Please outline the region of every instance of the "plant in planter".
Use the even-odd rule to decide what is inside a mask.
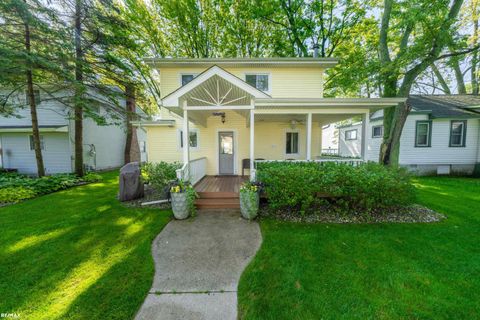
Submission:
[[[170,190],[171,196],[172,208],[175,218],[180,220],[188,218],[190,215],[194,216],[196,212],[195,201],[197,197],[197,193],[196,192],[189,182],[181,181],[176,181],[176,183],[172,186]]]
[[[250,220],[254,219],[257,216],[259,207],[259,197],[260,185],[256,183],[248,182],[243,184],[240,188],[240,203],[241,213],[244,218]]]

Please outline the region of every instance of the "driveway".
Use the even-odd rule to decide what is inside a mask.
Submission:
[[[155,263],[156,272],[151,290],[135,319],[237,319],[237,286],[241,274],[260,246],[261,242],[261,233],[257,223],[244,220],[240,216],[240,212],[236,210],[200,210],[196,218],[183,221],[171,221],[154,240],[152,251]]]

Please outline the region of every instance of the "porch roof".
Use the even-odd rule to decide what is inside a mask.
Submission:
[[[285,109],[292,108],[293,110],[301,108],[304,109],[317,109],[332,108],[332,107],[336,108],[340,107],[345,108],[367,108],[372,111],[398,105],[400,103],[404,103],[407,98],[266,98],[268,99],[260,98],[255,100],[255,109]]]

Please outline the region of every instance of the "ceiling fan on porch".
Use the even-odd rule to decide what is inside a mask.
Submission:
[[[295,128],[299,125],[304,125],[305,121],[306,120],[292,119],[288,121],[289,124],[291,129],[297,129]]]

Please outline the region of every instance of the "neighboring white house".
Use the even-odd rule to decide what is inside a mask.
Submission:
[[[399,164],[420,174],[433,174],[464,173],[469,174],[480,161],[480,97],[471,95],[440,95],[436,96],[411,96],[407,102],[413,107],[407,119],[401,136]],[[340,126],[339,155],[344,156],[360,156],[361,144],[361,121],[347,126]],[[383,134],[383,111],[380,110],[371,114],[370,121],[368,127],[369,138],[367,144],[366,159],[372,161],[378,161]]]
[[[46,174],[61,173],[69,173],[73,171],[74,155],[74,137],[73,110],[58,100],[46,98],[47,94],[36,90],[35,94],[38,104],[37,111],[39,123],[42,152]],[[37,170],[32,138],[31,118],[29,106],[17,111],[17,116],[13,117],[0,116],[0,143],[1,167],[8,169],[17,169],[19,173],[36,174]],[[83,131],[84,153],[84,164],[90,170],[101,170],[118,167],[124,164],[124,153],[126,133],[124,126],[114,125],[112,120],[109,125],[98,125],[92,118],[85,118]],[[140,148],[142,161],[146,161],[146,135],[144,129],[138,128],[137,133]],[[108,124],[111,119],[106,109],[108,105],[100,103],[94,109],[96,113],[105,117]],[[22,104],[26,100],[25,93],[15,96],[16,103]],[[65,95],[65,91],[58,91],[56,95]],[[125,105],[123,100],[120,105]]]

